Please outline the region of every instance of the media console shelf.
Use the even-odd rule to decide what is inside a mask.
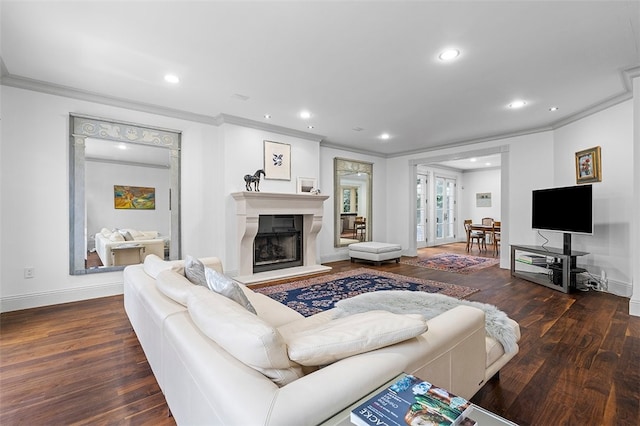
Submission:
[[[565,249],[539,246],[517,245],[511,245],[511,257],[510,266],[511,276],[518,277],[569,294],[571,286],[575,286],[575,275],[587,270],[576,267],[576,258],[590,253],[585,252],[568,250],[570,254],[565,254]],[[528,263],[517,260],[527,254],[532,254],[542,256],[552,261],[542,264]],[[516,270],[517,265],[527,265],[527,270]]]

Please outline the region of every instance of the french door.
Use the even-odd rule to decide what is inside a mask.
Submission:
[[[428,196],[429,192],[427,175],[422,174],[418,174],[416,184],[416,238],[417,248],[421,248],[426,246],[429,239],[428,214]]]
[[[435,178],[435,213],[436,223],[435,236],[436,244],[443,244],[455,241],[455,234],[456,218],[455,214],[456,200],[456,179],[437,176]]]

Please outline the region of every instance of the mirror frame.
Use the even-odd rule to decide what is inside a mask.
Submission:
[[[150,127],[137,124],[121,122],[93,117],[69,114],[69,233],[70,237],[69,248],[70,275],[76,275],[123,270],[125,266],[113,266],[87,269],[85,265],[86,249],[86,237],[85,158],[85,139],[90,138],[116,142],[122,142],[145,145],[163,148],[170,150],[170,187],[169,202],[171,213],[169,258],[173,260],[181,258],[180,189],[180,160],[181,132],[177,131]]]
[[[335,218],[334,223],[334,247],[338,248],[348,246],[346,245],[341,245],[340,240],[341,215],[342,195],[340,181],[341,176],[345,174],[362,173],[367,174],[366,207],[365,207],[367,222],[365,241],[372,241],[372,200],[373,168],[373,163],[336,157],[334,157],[334,214]]]

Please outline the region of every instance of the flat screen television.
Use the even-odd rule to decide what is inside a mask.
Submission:
[[[568,233],[593,234],[593,206],[592,185],[579,185],[574,186],[534,190],[532,194],[532,228],[540,230],[548,230]]]

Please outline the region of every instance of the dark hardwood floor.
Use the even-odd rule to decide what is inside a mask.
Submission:
[[[502,369],[499,380],[492,380],[479,391],[471,401],[522,425],[640,425],[640,318],[628,316],[628,299],[598,292],[577,292],[565,294],[525,281],[510,277],[509,271],[492,267],[467,275],[444,272],[393,263],[376,266],[344,261],[330,264],[336,272],[364,266],[396,273],[480,288],[468,299],[494,304],[520,323],[522,334],[519,354]],[[0,314],[0,425],[120,424],[151,425],[171,425],[175,423],[124,312],[121,295],[105,298]],[[434,254],[442,251],[465,253],[463,243],[421,250],[421,254]]]

